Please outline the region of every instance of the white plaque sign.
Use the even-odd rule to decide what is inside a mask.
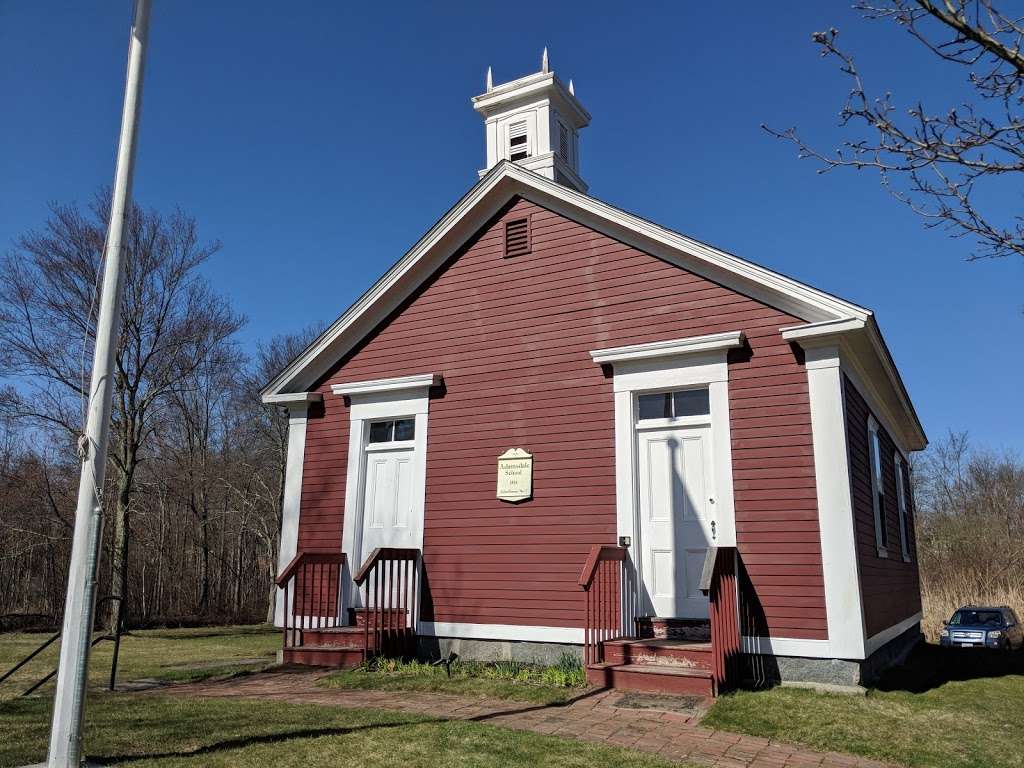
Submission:
[[[497,499],[509,501],[518,501],[529,499],[532,495],[532,466],[533,458],[531,454],[520,448],[512,448],[501,454],[498,458],[497,487]]]

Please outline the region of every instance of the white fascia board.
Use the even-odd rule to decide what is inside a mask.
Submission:
[[[690,354],[722,351],[743,346],[746,337],[741,330],[715,334],[596,350],[590,352],[593,361],[600,364],[671,357]]]
[[[916,624],[920,624],[922,617],[922,613],[918,612],[904,620],[870,637],[866,642],[866,657],[869,657],[882,646],[904,633]]]
[[[805,351],[824,346],[838,345],[843,353],[844,371],[851,375],[872,410],[883,419],[887,430],[905,454],[910,450],[923,450],[927,445],[927,438],[901,378],[881,335],[873,316],[869,314],[867,318],[852,317],[780,328],[781,335],[787,341],[799,344]],[[876,382],[885,380],[889,385],[885,395],[879,391]],[[877,366],[875,376],[865,373],[871,366]],[[894,429],[897,423],[901,425],[900,429]],[[896,408],[888,407],[887,402]]]
[[[404,281],[431,250],[445,239],[503,177],[502,171],[511,164],[504,161],[497,164],[472,188],[396,263],[333,323],[266,386],[261,394],[275,394],[294,387],[297,382],[310,384],[325,373],[329,366],[338,360],[382,319],[400,304],[431,272],[426,271],[414,280]],[[501,204],[496,202],[491,216]],[[411,283],[400,290],[403,282]],[[473,232],[466,231],[466,239]],[[348,336],[348,345],[342,339]],[[459,246],[453,244],[452,251]]]
[[[440,384],[442,380],[441,375],[434,373],[429,373],[384,379],[356,382],[340,383],[330,386],[333,394],[341,396],[354,396],[426,388]]]
[[[658,226],[507,161],[499,161],[400,260],[262,390],[264,396],[312,386],[338,360],[394,310],[511,198],[518,195],[668,262],[712,280],[809,322],[852,317],[868,318],[871,312],[770,270]]]
[[[262,403],[270,405],[278,405],[288,407],[322,401],[322,394],[317,392],[298,392],[296,393],[288,393],[268,394],[262,396]]]
[[[795,326],[780,328],[780,332],[785,341],[797,342],[801,344],[819,340],[826,344],[831,336],[865,329],[866,319],[849,317],[832,320]]]
[[[512,625],[422,621],[417,630],[418,635],[451,638],[499,641],[537,642],[567,644],[584,644],[584,628]]]
[[[515,164],[509,164],[505,173],[526,188],[520,194],[544,205],[552,205],[557,212],[563,212],[566,205],[575,209],[575,213],[566,213],[570,217],[638,248],[735,289],[741,289],[749,295],[810,322],[847,317],[870,317],[870,311],[820,290],[636,216],[546,178],[538,176]]]

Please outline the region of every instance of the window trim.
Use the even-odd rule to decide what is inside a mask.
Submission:
[[[662,388],[651,390],[635,390],[636,401],[634,405],[636,427],[642,429],[677,426],[711,424],[711,396],[710,385],[690,385],[666,389]],[[640,398],[649,395],[669,395],[673,403],[673,415],[675,406],[674,397],[675,393],[684,391],[703,391],[707,393],[708,409],[706,413],[688,415],[653,418],[640,418]]]
[[[875,532],[876,550],[879,558],[888,558],[888,539],[886,527],[884,476],[881,460],[881,442],[879,432],[880,428],[878,423],[873,416],[869,414],[868,421],[868,449],[869,469]]]
[[[911,562],[911,557],[909,535],[910,508],[908,503],[906,485],[908,481],[906,461],[897,449],[894,453],[894,473],[896,485],[896,492],[901,544],[901,551],[904,562]]]
[[[431,387],[443,385],[443,377],[435,372],[385,379],[340,383],[331,386],[332,393],[348,400],[349,431],[345,491],[342,524],[342,552],[349,555],[344,578],[345,591],[342,597],[344,607],[361,605],[359,592],[350,577],[361,563],[362,533],[366,463],[367,454],[409,447],[413,448],[413,480],[410,525],[416,524],[413,546],[422,550],[424,529],[428,416]],[[414,440],[377,444],[368,444],[369,424],[379,421],[396,420],[413,417],[415,424]],[[419,621],[418,615],[413,617],[414,623]]]

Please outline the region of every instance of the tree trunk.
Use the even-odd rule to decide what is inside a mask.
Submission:
[[[107,632],[111,634],[115,633],[125,614],[127,594],[128,552],[130,529],[129,509],[131,486],[131,470],[123,473],[119,480],[113,532],[111,570],[111,597],[120,598],[111,600],[107,613],[108,619],[106,623]]]

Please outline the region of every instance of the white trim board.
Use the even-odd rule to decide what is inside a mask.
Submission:
[[[736,539],[729,407],[727,354],[729,349],[743,343],[743,332],[735,331],[716,335],[672,340],[590,352],[595,362],[610,362],[613,367],[617,536],[631,538],[631,556],[626,562],[633,584],[643,584],[643,563],[635,553],[642,551],[638,496],[636,419],[635,404],[637,395],[643,392],[706,385],[709,391],[711,436],[712,496],[715,500],[716,544],[720,546],[735,546]],[[637,615],[648,608],[638,605],[626,613]]]
[[[350,385],[338,385],[350,396],[350,424],[343,520],[342,551],[349,554],[348,572],[343,577],[348,590],[346,605],[361,605],[361,596],[352,579],[352,574],[361,567],[362,529],[364,511],[365,469],[365,451],[370,421],[412,416],[415,420],[413,479],[411,514],[419,523],[416,539],[412,543],[415,548],[422,550],[424,529],[427,435],[430,385],[440,381],[440,376],[432,373],[418,376],[363,382]],[[413,616],[414,626],[419,617]]]
[[[838,346],[816,346],[807,350],[805,360],[811,422],[819,532],[820,539],[828,636],[832,646],[830,656],[842,658],[864,658],[865,625],[860,583],[859,565],[847,443],[845,402]]]
[[[520,196],[668,262],[710,279],[809,322],[855,317],[866,321],[872,315],[870,311],[780,274],[639,218],[507,161],[500,161],[407,252],[388,272],[266,386],[262,394],[266,396],[310,386],[406,298],[513,197]]]
[[[781,638],[757,636],[741,636],[741,649],[743,653],[769,655],[816,658],[845,658],[834,653],[831,642],[827,640],[791,638]],[[853,658],[858,661],[863,659]]]
[[[441,375],[434,373],[429,373],[384,379],[355,382],[332,384],[331,389],[333,394],[341,396],[348,396],[365,395],[412,390],[438,385],[442,382]]]
[[[288,405],[289,420],[285,476],[282,507],[282,517],[279,544],[278,573],[282,572],[297,554],[298,535],[306,432],[309,402],[317,401],[296,397]],[[276,593],[275,610],[275,626],[283,626],[284,618],[284,590],[278,589]],[[311,393],[300,393],[305,396]]]
[[[841,352],[843,371],[849,376],[905,456],[912,450],[922,450],[927,444],[927,438],[903,384],[892,362],[876,324],[872,318],[847,317],[834,320],[780,328],[781,337],[809,352],[818,347],[838,347]],[[887,379],[892,386],[879,389],[878,382]]]
[[[611,363],[612,364],[638,360],[646,360],[672,357],[686,354],[719,352],[742,346],[745,342],[745,334],[741,331],[729,332],[625,346],[591,351],[590,354],[594,362],[601,364]]]
[[[582,645],[584,641],[584,628],[515,625],[436,622],[422,621],[418,631],[419,635],[463,639],[473,639],[499,641],[517,641],[573,644]]]
[[[921,621],[922,617],[922,613],[918,612],[904,620],[872,636],[866,642],[866,657],[868,657],[884,645],[905,632],[913,626]]]

